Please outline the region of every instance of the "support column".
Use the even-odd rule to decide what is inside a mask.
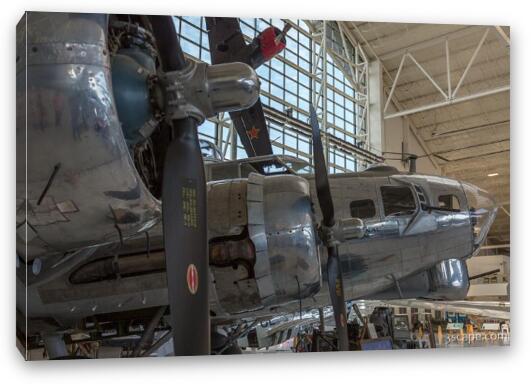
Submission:
[[[369,115],[368,117],[370,130],[369,135],[369,149],[381,155],[381,154],[385,149],[383,111],[384,100],[383,89],[383,70],[381,62],[378,59],[370,62],[368,67],[369,69]]]

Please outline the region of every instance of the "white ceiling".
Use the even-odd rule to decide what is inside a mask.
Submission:
[[[448,78],[446,48],[446,39],[448,42],[451,89],[455,89],[487,29],[487,34],[454,99],[497,89],[510,85],[510,68],[509,27],[499,27],[428,24],[354,22],[344,23],[371,59],[380,59],[384,67],[384,86],[387,96],[390,92],[404,54],[408,51],[445,94],[448,90]],[[509,92],[503,91],[491,95],[407,115],[410,121],[431,152],[440,156],[433,158],[442,169],[443,174],[473,183],[489,191],[506,210],[510,213],[510,160],[509,145],[510,98]],[[402,111],[445,101],[445,97],[410,58],[406,57],[393,94]],[[489,235],[491,243],[509,243],[509,215],[501,209]],[[492,173],[500,173],[495,177],[486,177]]]

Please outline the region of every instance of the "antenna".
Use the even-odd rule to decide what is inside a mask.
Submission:
[[[418,158],[418,156],[414,154],[409,154],[407,158],[407,159],[409,163],[409,172],[412,173],[416,173],[416,161]]]

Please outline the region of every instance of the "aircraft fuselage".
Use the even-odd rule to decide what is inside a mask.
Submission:
[[[339,245],[346,299],[379,298],[383,299],[420,297],[438,299],[461,299],[468,291],[468,277],[464,260],[472,255],[482,242],[497,210],[486,194],[482,206],[472,206],[473,195],[479,191],[470,185],[442,177],[400,173],[389,167],[377,167],[360,173],[331,175],[330,182],[337,220],[355,217],[363,219],[365,233],[362,238],[350,240]],[[300,303],[305,308],[329,305],[329,297],[325,280],[327,255],[318,235],[319,210],[311,175],[252,176],[249,172],[236,179],[210,180],[209,205],[210,272],[209,283],[212,321],[249,317],[265,317],[298,310]],[[167,289],[160,226],[155,226],[150,232],[150,255],[146,256],[146,241],[143,235],[127,241],[119,252],[122,273],[113,272],[111,265],[117,246],[82,250],[68,261],[63,272],[29,286],[31,317],[53,317],[65,322],[95,314],[118,312],[167,304]],[[263,244],[259,245],[261,230]]]

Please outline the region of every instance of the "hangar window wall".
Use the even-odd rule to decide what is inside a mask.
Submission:
[[[286,49],[279,55],[256,70],[261,82],[261,99],[263,103],[274,153],[291,155],[311,163],[311,133],[309,129],[300,129],[301,124],[308,126],[310,102],[314,99],[311,92],[317,92],[321,84],[323,63],[316,56],[320,46],[318,42],[313,44],[309,25],[304,20],[292,20],[293,26],[288,33]],[[357,102],[356,93],[345,72],[331,55],[327,54],[325,95],[327,99],[327,122],[328,132],[335,137],[335,143],[328,146],[329,169],[331,173],[354,171],[364,168],[366,162],[360,162],[357,156],[346,148],[358,147],[362,148],[364,144],[360,139],[360,135],[366,134],[366,118]],[[181,40],[183,51],[194,58],[210,63],[209,45],[204,17],[175,17],[175,25]],[[247,157],[238,137],[231,132],[229,114],[223,114],[204,123],[200,128],[200,134],[205,138],[217,144],[226,159]],[[249,42],[261,31],[271,25],[283,29],[284,22],[279,19],[247,19],[240,19],[241,30]],[[316,76],[314,72],[321,72],[321,76]],[[317,113],[322,113],[320,106]]]

